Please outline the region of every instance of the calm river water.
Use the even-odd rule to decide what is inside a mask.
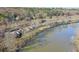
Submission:
[[[22,51],[26,51],[39,52],[74,52],[75,51],[73,43],[74,37],[78,28],[79,28],[79,23],[76,23],[74,24],[62,25],[60,26],[48,29],[45,31],[41,33],[34,38],[34,41],[29,42],[29,45],[23,48]]]

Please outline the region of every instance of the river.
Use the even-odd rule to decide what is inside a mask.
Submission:
[[[48,29],[41,33],[36,36],[33,41],[29,42],[27,46],[22,49],[22,51],[31,52],[74,52],[75,50],[73,43],[75,34],[76,34],[76,32],[79,27],[79,23],[75,23],[73,24],[63,25]]]

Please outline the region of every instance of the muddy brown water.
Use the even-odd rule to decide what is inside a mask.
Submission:
[[[38,35],[34,38],[34,41],[29,42],[29,45],[23,48],[22,51],[24,51],[29,52],[27,51],[32,52],[74,52],[75,50],[73,43],[74,39],[74,37],[76,33],[77,28],[79,28],[79,23],[75,23],[73,24],[63,25],[48,29]]]

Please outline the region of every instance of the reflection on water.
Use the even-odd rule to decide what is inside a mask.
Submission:
[[[62,25],[62,26],[58,26],[59,27],[51,28],[51,29],[49,29],[39,34],[39,35],[34,38],[34,41],[33,41],[34,43],[24,48],[23,51],[52,51],[53,52],[61,51],[62,52],[62,51],[68,52],[68,51],[73,51],[74,49],[73,43],[72,43],[74,38],[75,32],[77,28],[79,28],[79,24],[77,23],[77,24]],[[28,47],[30,48],[28,49]],[[30,47],[29,47],[30,46]]]

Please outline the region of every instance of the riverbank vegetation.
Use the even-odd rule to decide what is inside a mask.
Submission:
[[[60,25],[74,23],[79,22],[79,9],[65,8],[18,8],[20,7],[16,8],[15,7],[13,8],[0,8],[0,51],[18,51],[22,48],[27,45],[27,42],[33,40],[32,38],[38,34],[39,33],[48,28],[53,27]]]

